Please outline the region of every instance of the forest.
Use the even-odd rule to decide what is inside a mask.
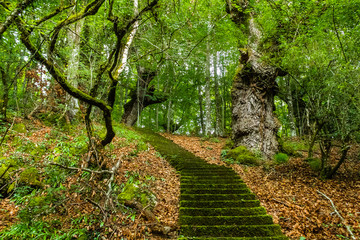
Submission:
[[[0,239],[254,239],[360,239],[360,2],[355,0],[47,0],[0,0]],[[195,216],[194,204],[200,200],[209,205]],[[262,213],[242,214],[250,205]],[[235,209],[232,214],[224,208]],[[204,214],[211,207],[213,212]]]

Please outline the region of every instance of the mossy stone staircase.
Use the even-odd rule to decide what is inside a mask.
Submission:
[[[284,240],[288,238],[283,235],[281,231],[280,226],[273,223],[272,217],[266,214],[266,210],[260,206],[260,202],[247,186],[233,170],[225,167],[206,163],[205,161],[180,147],[171,141],[163,137],[148,130],[139,129],[149,142],[159,152],[168,159],[173,166],[180,172],[181,176],[180,222],[180,240],[191,239],[195,240],[200,239],[245,240],[249,239],[274,240]]]

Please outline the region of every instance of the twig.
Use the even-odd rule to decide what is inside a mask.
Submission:
[[[329,200],[334,211],[339,217],[341,219],[345,226],[347,230],[350,234],[352,239],[354,239],[355,240],[356,238],[350,228],[351,227],[345,224],[345,220],[340,214],[337,210],[333,202],[328,196],[321,192],[322,191],[317,190],[317,192],[323,196],[328,200]]]
[[[92,173],[100,174],[107,173],[112,174],[113,172],[108,170],[104,170],[98,171],[85,168],[82,168],[70,167],[55,163],[50,163],[50,165],[53,165],[58,166],[65,169],[69,170],[84,171]]]
[[[105,210],[100,205],[94,201],[88,198],[84,199],[94,205],[100,209],[104,216],[104,222],[107,217],[107,214]]]
[[[283,202],[273,198],[274,201],[284,205],[288,207],[291,207],[289,205]]]
[[[336,35],[337,38],[340,44],[341,51],[344,57],[344,59],[346,63],[348,62],[347,57],[345,53],[343,45],[341,41],[341,38],[340,38],[338,30],[336,26],[335,13],[335,6],[333,6],[333,13],[332,15],[334,28]]]
[[[112,190],[112,183],[114,179],[115,174],[120,165],[121,160],[117,160],[119,161],[115,164],[116,165],[112,167],[111,172],[111,176],[108,182],[108,190],[106,194],[106,198],[105,205],[106,206],[110,198],[110,197]]]

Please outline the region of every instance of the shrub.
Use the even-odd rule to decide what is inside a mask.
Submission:
[[[288,162],[289,158],[289,156],[285,153],[277,153],[274,157],[274,161],[278,164],[282,164]]]

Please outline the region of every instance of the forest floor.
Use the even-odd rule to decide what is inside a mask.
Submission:
[[[20,187],[9,196],[0,200],[0,239],[7,239],[29,239],[30,234],[35,233],[39,236],[69,235],[69,239],[91,233],[88,239],[98,239],[94,236],[104,236],[108,239],[177,239],[177,227],[180,190],[180,181],[179,176],[166,160],[150,146],[143,143],[140,136],[125,127],[116,126],[117,137],[102,153],[102,164],[110,168],[120,160],[120,165],[113,183],[113,204],[119,210],[122,205],[117,202],[116,195],[124,191],[126,185],[133,184],[140,187],[142,192],[155,195],[156,200],[153,207],[147,206],[142,210],[126,207],[118,211],[111,211],[104,208],[105,194],[110,177],[100,177],[95,174],[86,174],[81,171],[72,171],[49,165],[51,161],[76,167],[87,160],[87,153],[82,151],[87,144],[86,135],[81,125],[66,131],[37,121],[32,122],[19,119],[16,123],[23,123],[26,127],[26,132],[22,133],[11,131],[0,149],[1,156],[0,163],[6,159],[14,159],[23,163],[11,178],[18,181],[20,172],[29,167],[35,167],[39,172],[43,187],[24,194],[24,187]],[[317,174],[304,161],[304,157],[291,158],[287,163],[279,165],[273,164],[255,167],[225,163],[221,156],[221,151],[227,140],[222,138],[204,138],[162,134],[189,151],[211,163],[231,166],[241,177],[258,197],[276,223],[280,224],[284,233],[291,239],[301,240],[320,239],[351,239],[345,225],[349,226],[356,237],[360,238],[360,162],[358,157],[359,149],[353,148],[349,155],[349,159],[333,180],[320,180]],[[165,234],[155,234],[152,230],[153,222],[147,219],[145,212],[146,207],[151,210],[163,226],[170,230]],[[318,190],[325,194],[334,202],[337,210],[345,220],[344,222],[336,215],[328,199],[319,194]],[[47,200],[38,204],[30,199],[43,199]],[[333,158],[339,157],[334,151]],[[49,195],[53,198],[44,198]],[[105,219],[104,209],[107,215]]]
[[[110,169],[120,159],[120,166],[112,185],[113,197],[110,201],[110,207],[105,207],[106,194],[108,190],[109,176],[102,177],[95,173],[88,174],[84,171],[71,171],[50,165],[50,161],[71,167],[76,167],[85,162],[88,157],[86,151],[87,142],[86,133],[81,125],[69,130],[65,130],[45,125],[39,121],[33,122],[18,119],[16,124],[24,124],[27,130],[23,134],[12,130],[7,135],[6,140],[0,148],[0,171],[5,159],[13,159],[20,163],[20,168],[10,174],[10,178],[19,183],[15,191],[5,198],[0,199],[0,239],[32,239],[36,236],[54,239],[107,239],[176,239],[178,230],[178,220],[180,189],[180,179],[175,169],[150,146],[141,141],[141,137],[133,131],[122,126],[116,126],[117,135],[111,144],[98,154],[102,157],[102,165]],[[124,191],[126,186],[133,186],[137,189],[133,196],[139,203],[144,192],[152,202],[140,209],[122,203],[115,197]],[[40,181],[44,183],[42,188],[34,188],[25,193],[26,186],[19,184],[20,175],[23,170],[35,167],[40,174]],[[165,227],[166,233],[152,231],[154,222],[146,218],[146,210],[150,210],[156,217],[158,222]],[[46,201],[35,202],[31,199],[40,199],[47,195]],[[59,195],[66,196],[62,199]]]
[[[270,164],[265,166],[249,166],[234,164],[228,164],[223,161],[221,157],[221,151],[227,139],[216,138],[207,140],[197,137],[191,137],[167,134],[162,134],[189,151],[211,163],[222,165],[227,165],[235,170],[247,184],[252,191],[257,195],[261,203],[267,210],[269,214],[273,216],[274,222],[280,225],[283,231],[290,239],[299,240],[311,240],[315,239],[319,240],[340,239],[352,239],[345,225],[348,225],[357,239],[360,239],[360,171],[359,148],[358,146],[353,147],[349,154],[347,162],[343,165],[334,179],[328,180],[321,180],[316,172],[311,169],[308,163],[304,161],[305,157],[293,157],[286,163],[280,165],[274,164]],[[341,220],[332,207],[331,202],[318,192],[322,192],[332,200],[337,210],[345,221]],[[335,149],[331,156],[333,161],[340,158]]]

